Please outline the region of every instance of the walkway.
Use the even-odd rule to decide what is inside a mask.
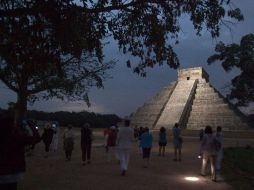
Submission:
[[[210,190],[214,189],[221,190],[233,189],[222,180],[216,183],[210,181],[209,177],[206,178],[199,176],[200,166],[201,161],[197,158],[199,150],[199,144],[196,139],[189,138],[184,140],[183,159],[181,162],[175,162],[172,160],[173,152],[171,144],[167,147],[167,153],[165,157],[161,157],[157,156],[157,143],[154,143],[154,147],[152,151],[151,162],[150,167],[146,169],[142,167],[142,158],[136,143],[134,143],[130,162],[129,169],[126,176],[121,176],[119,166],[116,161],[109,163],[106,162],[105,153],[103,147],[94,147],[92,154],[93,159],[91,165],[81,166],[81,156],[79,138],[77,135],[77,140],[73,154],[73,159],[69,162],[65,161],[62,147],[59,148],[57,153],[51,152],[49,158],[43,158],[43,143],[37,144],[34,156],[27,158],[27,170],[24,181],[19,186],[19,190],[57,190],[80,190],[84,189],[89,190],[139,190],[143,189],[148,190],[198,190]],[[197,177],[199,181],[189,181],[184,178],[187,177]],[[96,143],[101,143],[103,140],[96,140]]]

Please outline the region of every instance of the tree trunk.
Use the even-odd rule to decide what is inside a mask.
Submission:
[[[15,127],[18,127],[20,125],[23,118],[26,118],[27,114],[27,91],[23,89],[23,90],[20,91],[17,96],[17,101],[15,109],[14,123]],[[26,87],[25,88],[26,90]]]

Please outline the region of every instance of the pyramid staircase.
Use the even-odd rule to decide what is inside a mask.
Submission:
[[[224,130],[245,130],[252,129],[245,116],[225,99],[218,91],[209,84],[209,75],[201,67],[185,69],[178,71],[178,82],[173,82],[159,93],[147,103],[146,103],[135,112],[131,117],[131,125],[139,127],[148,127],[151,129],[158,129],[163,126],[170,129],[174,126],[175,123],[179,123],[182,128],[193,130],[199,130],[207,125],[211,125],[214,129],[218,126],[222,126]]]
[[[191,109],[190,115],[188,119],[187,125],[187,129],[194,129],[194,130],[198,129],[203,128],[207,125],[210,125],[214,127],[219,126],[223,126],[223,130],[240,130],[240,129],[244,130],[249,128],[249,126],[241,112],[233,108],[233,107],[230,103],[226,101],[220,93],[216,91],[216,89],[210,86],[210,84],[203,79],[199,79],[198,82],[194,100]]]
[[[139,126],[153,128],[157,121],[161,113],[169,99],[176,85],[176,82],[172,82],[169,86],[164,87],[164,89],[149,101],[142,106],[143,107],[138,108],[136,112],[132,115],[131,120],[131,125],[134,126]]]
[[[181,116],[185,113],[184,111],[188,105],[188,100],[192,98],[191,95],[192,93],[195,89],[197,80],[189,80],[187,81],[178,81],[178,83],[173,92],[163,111],[160,117],[159,118],[155,128],[158,129],[163,126],[167,128],[171,128],[173,127],[175,123],[179,123],[180,119],[184,116]]]

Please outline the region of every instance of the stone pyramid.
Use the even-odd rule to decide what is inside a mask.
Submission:
[[[224,130],[245,130],[251,128],[244,115],[239,110],[235,108],[214,88],[209,83],[209,76],[202,67],[201,67],[178,70],[178,81],[173,82],[154,97],[149,102],[145,103],[142,107],[138,108],[136,112],[131,115],[131,125],[139,127],[148,127],[151,129],[158,129],[163,126],[169,129],[173,127],[176,122],[179,123],[182,128],[193,130],[199,130],[207,125],[210,125],[215,128],[217,126],[222,126]]]

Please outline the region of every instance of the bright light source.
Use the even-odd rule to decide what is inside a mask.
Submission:
[[[188,181],[193,181],[194,182],[199,181],[199,178],[195,177],[185,177],[184,179]]]
[[[200,154],[198,157],[200,160],[202,158]]]

